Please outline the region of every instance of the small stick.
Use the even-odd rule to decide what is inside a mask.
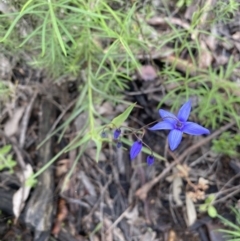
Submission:
[[[20,148],[23,148],[25,142],[27,129],[31,113],[32,108],[36,98],[37,98],[38,92],[36,91],[33,95],[30,102],[25,111],[25,113],[22,119],[21,128],[21,130],[19,140],[19,144]]]
[[[240,192],[239,185],[237,186],[233,186],[235,187],[222,191],[221,191],[216,194],[217,196],[222,195],[226,192],[225,191],[227,192],[231,190],[233,190],[232,192],[226,195],[223,195],[225,196],[214,201],[213,202],[212,204],[214,204],[226,201],[228,198],[232,197],[238,193]]]
[[[220,134],[230,128],[235,124],[235,121],[233,121],[222,127],[218,130],[212,134],[198,142],[194,145],[185,150],[181,155],[160,173],[160,174],[144,185],[136,191],[135,195],[141,199],[141,200],[145,200],[149,191],[150,191],[152,187],[156,184],[163,178],[167,175],[166,174],[170,172],[172,168],[178,164],[183,161],[186,156],[192,153],[197,149],[219,135]]]
[[[126,214],[130,211],[131,207],[130,205],[115,221],[114,222],[108,229],[106,232],[107,233],[111,232],[112,230],[113,229],[117,226],[120,221],[124,218]]]

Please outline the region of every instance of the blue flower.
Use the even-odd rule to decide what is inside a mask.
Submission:
[[[192,135],[196,135],[209,134],[210,132],[209,130],[193,122],[188,122],[187,120],[190,114],[191,108],[191,102],[190,100],[184,104],[180,109],[178,113],[177,117],[173,114],[164,110],[160,109],[159,113],[163,120],[152,127],[148,129],[153,130],[170,130],[170,132],[168,136],[168,140],[170,148],[172,151],[176,149],[180,143],[182,139],[182,134],[184,133]]]
[[[121,133],[121,129],[116,129],[115,131],[114,129],[113,137],[115,140],[119,138],[117,137],[119,137]]]
[[[154,156],[150,155],[151,156],[147,156],[147,163],[149,166],[153,164],[154,162]]]
[[[142,142],[141,140],[137,140],[139,141],[134,142],[132,146],[131,145],[130,154],[130,159],[132,160],[140,153],[143,146]]]

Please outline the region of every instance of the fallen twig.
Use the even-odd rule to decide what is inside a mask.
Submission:
[[[25,143],[27,129],[31,113],[31,111],[33,107],[33,105],[38,94],[37,90],[33,95],[30,102],[25,110],[24,117],[23,115],[21,126],[21,130],[19,140],[19,145],[22,149],[24,147],[24,143]]]

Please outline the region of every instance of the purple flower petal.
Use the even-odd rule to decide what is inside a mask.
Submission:
[[[150,155],[152,156],[147,156],[147,163],[149,166],[153,164],[154,162],[154,156]]]
[[[180,143],[182,139],[182,132],[178,130],[174,129],[175,130],[171,130],[168,136],[168,140],[170,148],[172,151],[176,149]]]
[[[164,121],[167,121],[171,123],[175,123],[177,119],[175,115],[169,112],[162,109],[161,110],[160,108],[159,113],[161,117]]]
[[[182,130],[183,132],[191,135],[195,135],[210,134],[210,131],[207,129],[203,127],[202,126],[192,122],[186,122],[184,125],[183,129]]]
[[[115,140],[119,138],[117,137],[119,137],[121,133],[121,129],[116,129],[115,131],[114,129],[113,137]]]
[[[157,123],[157,124],[150,128],[148,129],[151,130],[165,130],[163,129],[168,130],[172,130],[174,128],[174,124],[170,122],[166,121],[164,121]]]
[[[178,116],[177,116],[179,120],[183,122],[187,121],[188,118],[190,114],[191,108],[191,102],[190,100],[184,104],[180,109],[178,113]]]
[[[132,146],[131,145],[130,155],[130,159],[132,160],[141,152],[142,146],[143,146],[141,141],[137,140],[139,141],[134,142]]]

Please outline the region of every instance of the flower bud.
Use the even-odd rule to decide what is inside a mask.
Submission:
[[[139,141],[134,142],[132,146],[131,145],[130,154],[130,159],[132,160],[141,152],[142,148],[143,144],[142,146],[142,141],[138,140]]]
[[[117,128],[119,129],[114,130],[113,137],[115,140],[119,138],[117,137],[119,137],[121,133],[121,129]]]
[[[153,164],[154,162],[154,156],[150,155],[151,156],[147,156],[147,163],[149,166]]]

